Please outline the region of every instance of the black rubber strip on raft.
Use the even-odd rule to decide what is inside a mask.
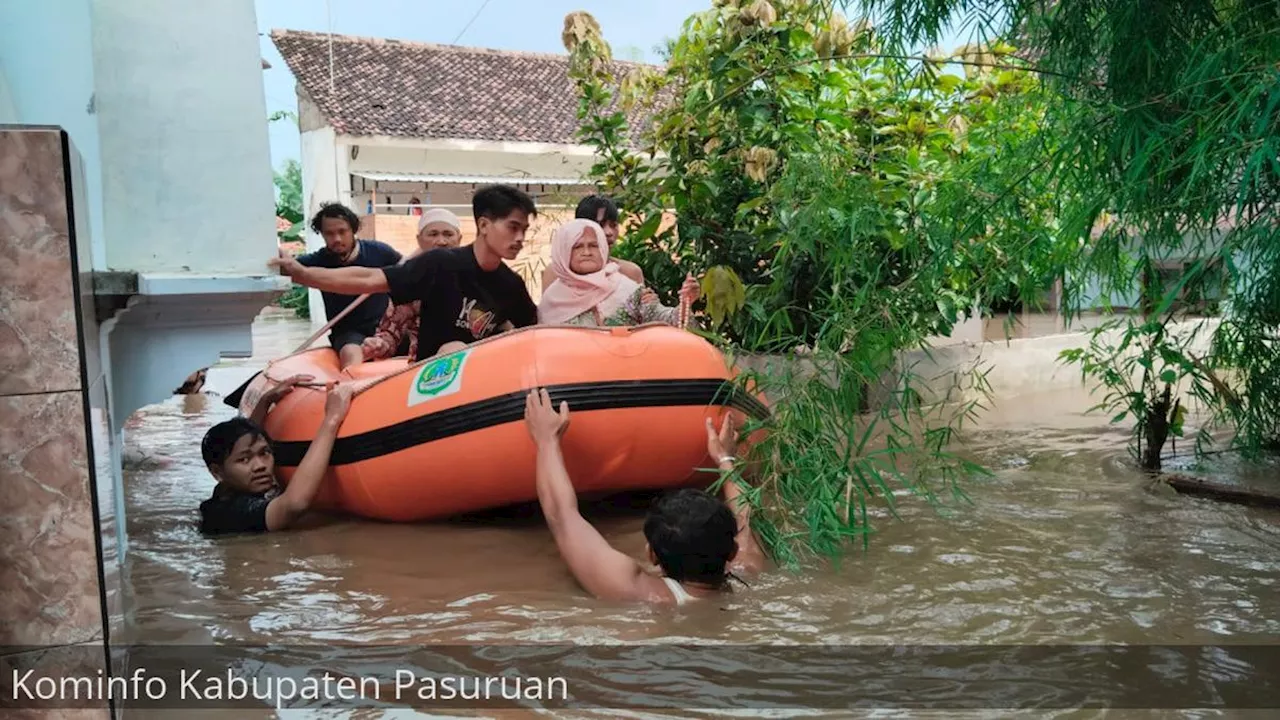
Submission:
[[[330,461],[330,465],[343,465],[378,457],[419,445],[523,419],[528,391],[522,390],[409,419],[395,424],[360,434],[336,439]],[[756,418],[768,417],[769,409],[758,400],[723,379],[682,379],[596,382],[550,386],[546,388],[553,403],[568,402],[571,412],[646,407],[716,405],[731,407]],[[299,465],[310,445],[310,441],[274,442],[275,461],[278,466],[293,467]]]

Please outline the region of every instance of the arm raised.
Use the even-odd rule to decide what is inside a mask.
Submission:
[[[536,389],[527,396],[525,417],[527,426],[537,448],[536,482],[539,502],[562,557],[579,583],[597,598],[612,600],[648,600],[652,594],[645,580],[647,576],[635,560],[611,547],[599,532],[579,514],[576,492],[572,485],[561,453],[560,438],[570,422],[567,403],[562,403],[559,412],[555,410],[545,389]]]
[[[738,549],[732,564],[734,568],[745,573],[759,573],[765,569],[767,560],[752,531],[750,523],[750,504],[732,474],[734,467],[734,454],[737,444],[736,429],[732,413],[728,412],[718,432],[709,417],[706,422],[708,452],[726,476],[723,481],[722,492],[724,500],[735,516],[738,530],[735,539]]]
[[[339,429],[348,412],[353,394],[353,385],[338,385],[330,390],[326,399],[325,415],[318,433],[313,441],[284,493],[270,502],[266,510],[266,525],[270,532],[285,529],[298,520],[310,507],[328,470],[332,450]]]

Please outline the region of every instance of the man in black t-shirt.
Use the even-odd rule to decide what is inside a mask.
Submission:
[[[218,483],[211,497],[200,505],[201,531],[208,535],[276,531],[288,528],[308,511],[328,469],[331,454],[338,430],[346,416],[353,393],[353,384],[340,385],[329,390],[322,423],[287,488],[281,493],[276,480],[271,442],[261,426],[270,407],[294,389],[297,384],[312,379],[308,376],[294,376],[263,395],[250,418],[237,417],[210,427],[202,442],[202,455],[207,467]]]
[[[501,331],[537,324],[537,309],[520,277],[502,261],[515,259],[522,248],[531,217],[537,214],[532,198],[518,189],[507,185],[493,185],[477,190],[472,202],[478,237],[471,245],[419,254],[397,266],[378,269],[354,267],[330,269],[305,266],[283,255],[268,262],[299,284],[329,292],[358,294],[388,292],[396,303],[420,301],[420,311],[417,360],[451,352]]]
[[[375,240],[355,239],[360,226],[359,218],[348,208],[338,203],[327,203],[313,216],[310,228],[325,239],[325,247],[296,258],[298,264],[309,267],[336,268],[351,266],[378,268],[397,265],[402,259],[402,255],[389,245]],[[363,359],[362,344],[365,338],[373,335],[388,305],[387,295],[373,294],[330,329],[330,345],[339,352],[342,367],[360,363]],[[332,320],[356,299],[357,294],[322,292],[327,320]]]

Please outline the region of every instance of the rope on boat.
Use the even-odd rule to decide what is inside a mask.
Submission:
[[[416,371],[427,363],[438,359],[445,355],[435,355],[410,363],[403,368],[379,377],[359,379],[346,379],[327,382],[308,382],[298,383],[297,387],[326,388],[341,382],[352,382],[357,384],[353,395],[357,396],[377,385],[390,380],[404,373]],[[521,333],[542,329],[572,329],[578,331],[591,331],[609,333],[616,331],[620,327],[592,327],[568,324],[546,325],[540,324],[517,329],[494,335],[468,345],[467,350]],[[666,323],[652,322],[641,325],[626,327],[628,334],[644,329],[670,326]],[[279,385],[285,378],[277,378],[270,374],[271,367],[278,361],[273,361],[260,374],[268,381]]]
[[[312,335],[303,343],[296,348],[291,354],[296,354],[308,348],[322,335],[331,329],[334,325],[345,317],[364,301],[371,296],[368,292],[359,296],[330,321]]]

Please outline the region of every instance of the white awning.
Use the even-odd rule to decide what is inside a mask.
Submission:
[[[507,184],[550,185],[573,186],[590,184],[590,181],[580,178],[556,177],[537,177],[441,174],[423,173],[393,173],[366,171],[354,171],[351,175],[373,181],[431,183],[486,184],[503,183]]]

